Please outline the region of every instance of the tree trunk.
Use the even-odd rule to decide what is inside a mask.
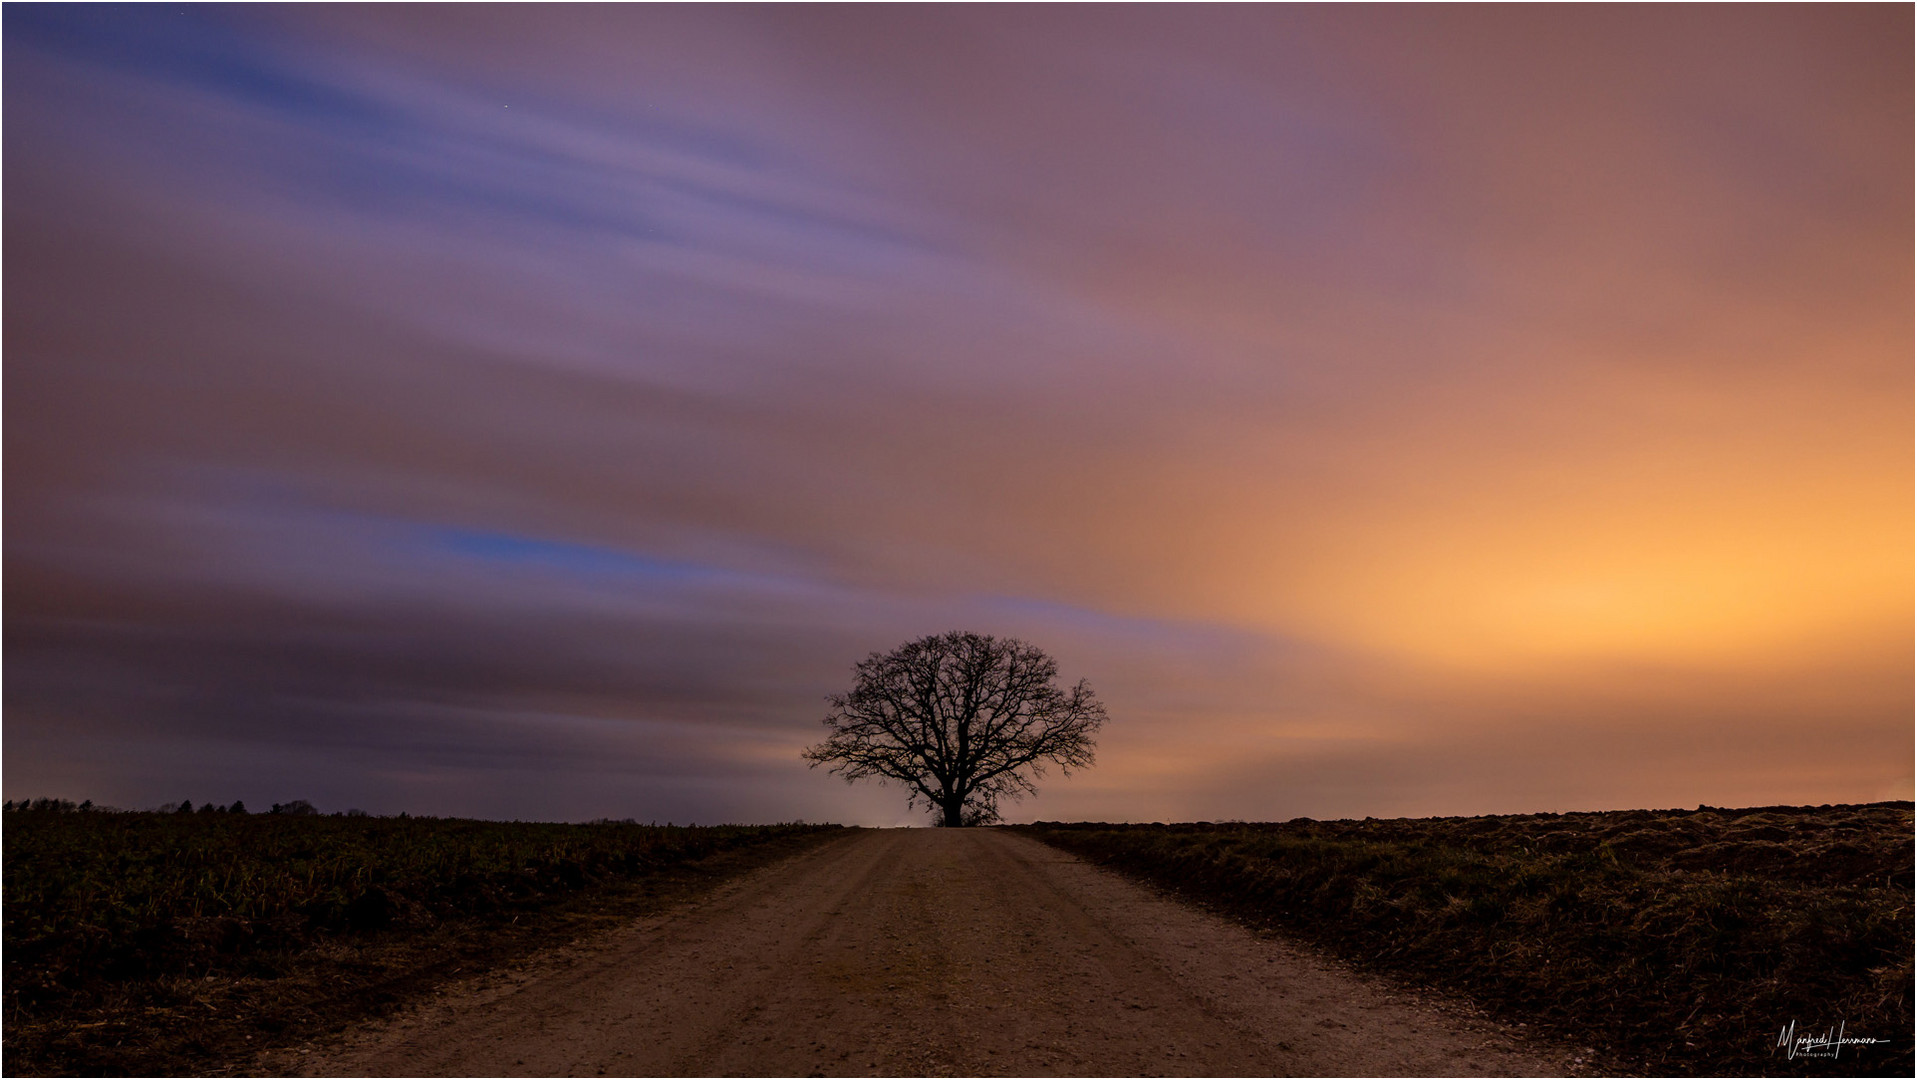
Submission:
[[[943,827],[961,827],[963,823],[962,813],[963,799],[953,799],[943,804]]]

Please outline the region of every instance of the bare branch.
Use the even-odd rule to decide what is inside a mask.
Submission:
[[[823,721],[832,734],[802,754],[814,767],[824,764],[850,782],[870,778],[898,783],[908,789],[908,805],[925,798],[948,826],[996,821],[1000,801],[1033,793],[1049,765],[1057,765],[1064,776],[1094,763],[1094,738],[1107,716],[1084,679],[1067,691],[1056,685],[1057,663],[1042,651],[1020,640],[954,632],[917,639],[885,654],[875,652],[856,665],[853,690],[827,699],[833,710]]]

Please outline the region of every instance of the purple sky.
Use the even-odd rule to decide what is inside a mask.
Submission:
[[[1912,795],[1912,12],[1905,6],[1514,7],[54,6],[5,6],[5,791],[135,806],[185,799],[511,817],[918,822],[896,790],[847,786],[798,759],[857,659],[924,634],[959,629],[1026,637],[1093,684],[1112,712],[1099,766],[1009,808],[1012,818],[1251,819],[1905,799]]]

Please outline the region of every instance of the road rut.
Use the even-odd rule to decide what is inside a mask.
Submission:
[[[1570,1050],[1526,1039],[1442,1001],[1421,998],[1194,909],[1030,839],[999,830],[859,830],[791,860],[753,872],[696,903],[580,944],[526,967],[455,987],[401,1016],[261,1064],[266,1071],[316,1075],[1558,1075],[1584,1071]]]

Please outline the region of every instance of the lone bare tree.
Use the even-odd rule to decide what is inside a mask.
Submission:
[[[888,653],[874,653],[856,666],[853,690],[827,699],[833,710],[824,720],[832,735],[802,753],[814,767],[828,763],[849,782],[872,777],[906,786],[909,806],[924,798],[946,826],[985,824],[997,820],[1000,798],[1016,799],[1037,790],[1032,780],[1043,777],[1047,764],[1056,764],[1064,775],[1094,763],[1094,735],[1107,716],[1084,679],[1068,690],[1056,685],[1057,663],[1044,652],[1020,640],[954,632],[911,641]]]

